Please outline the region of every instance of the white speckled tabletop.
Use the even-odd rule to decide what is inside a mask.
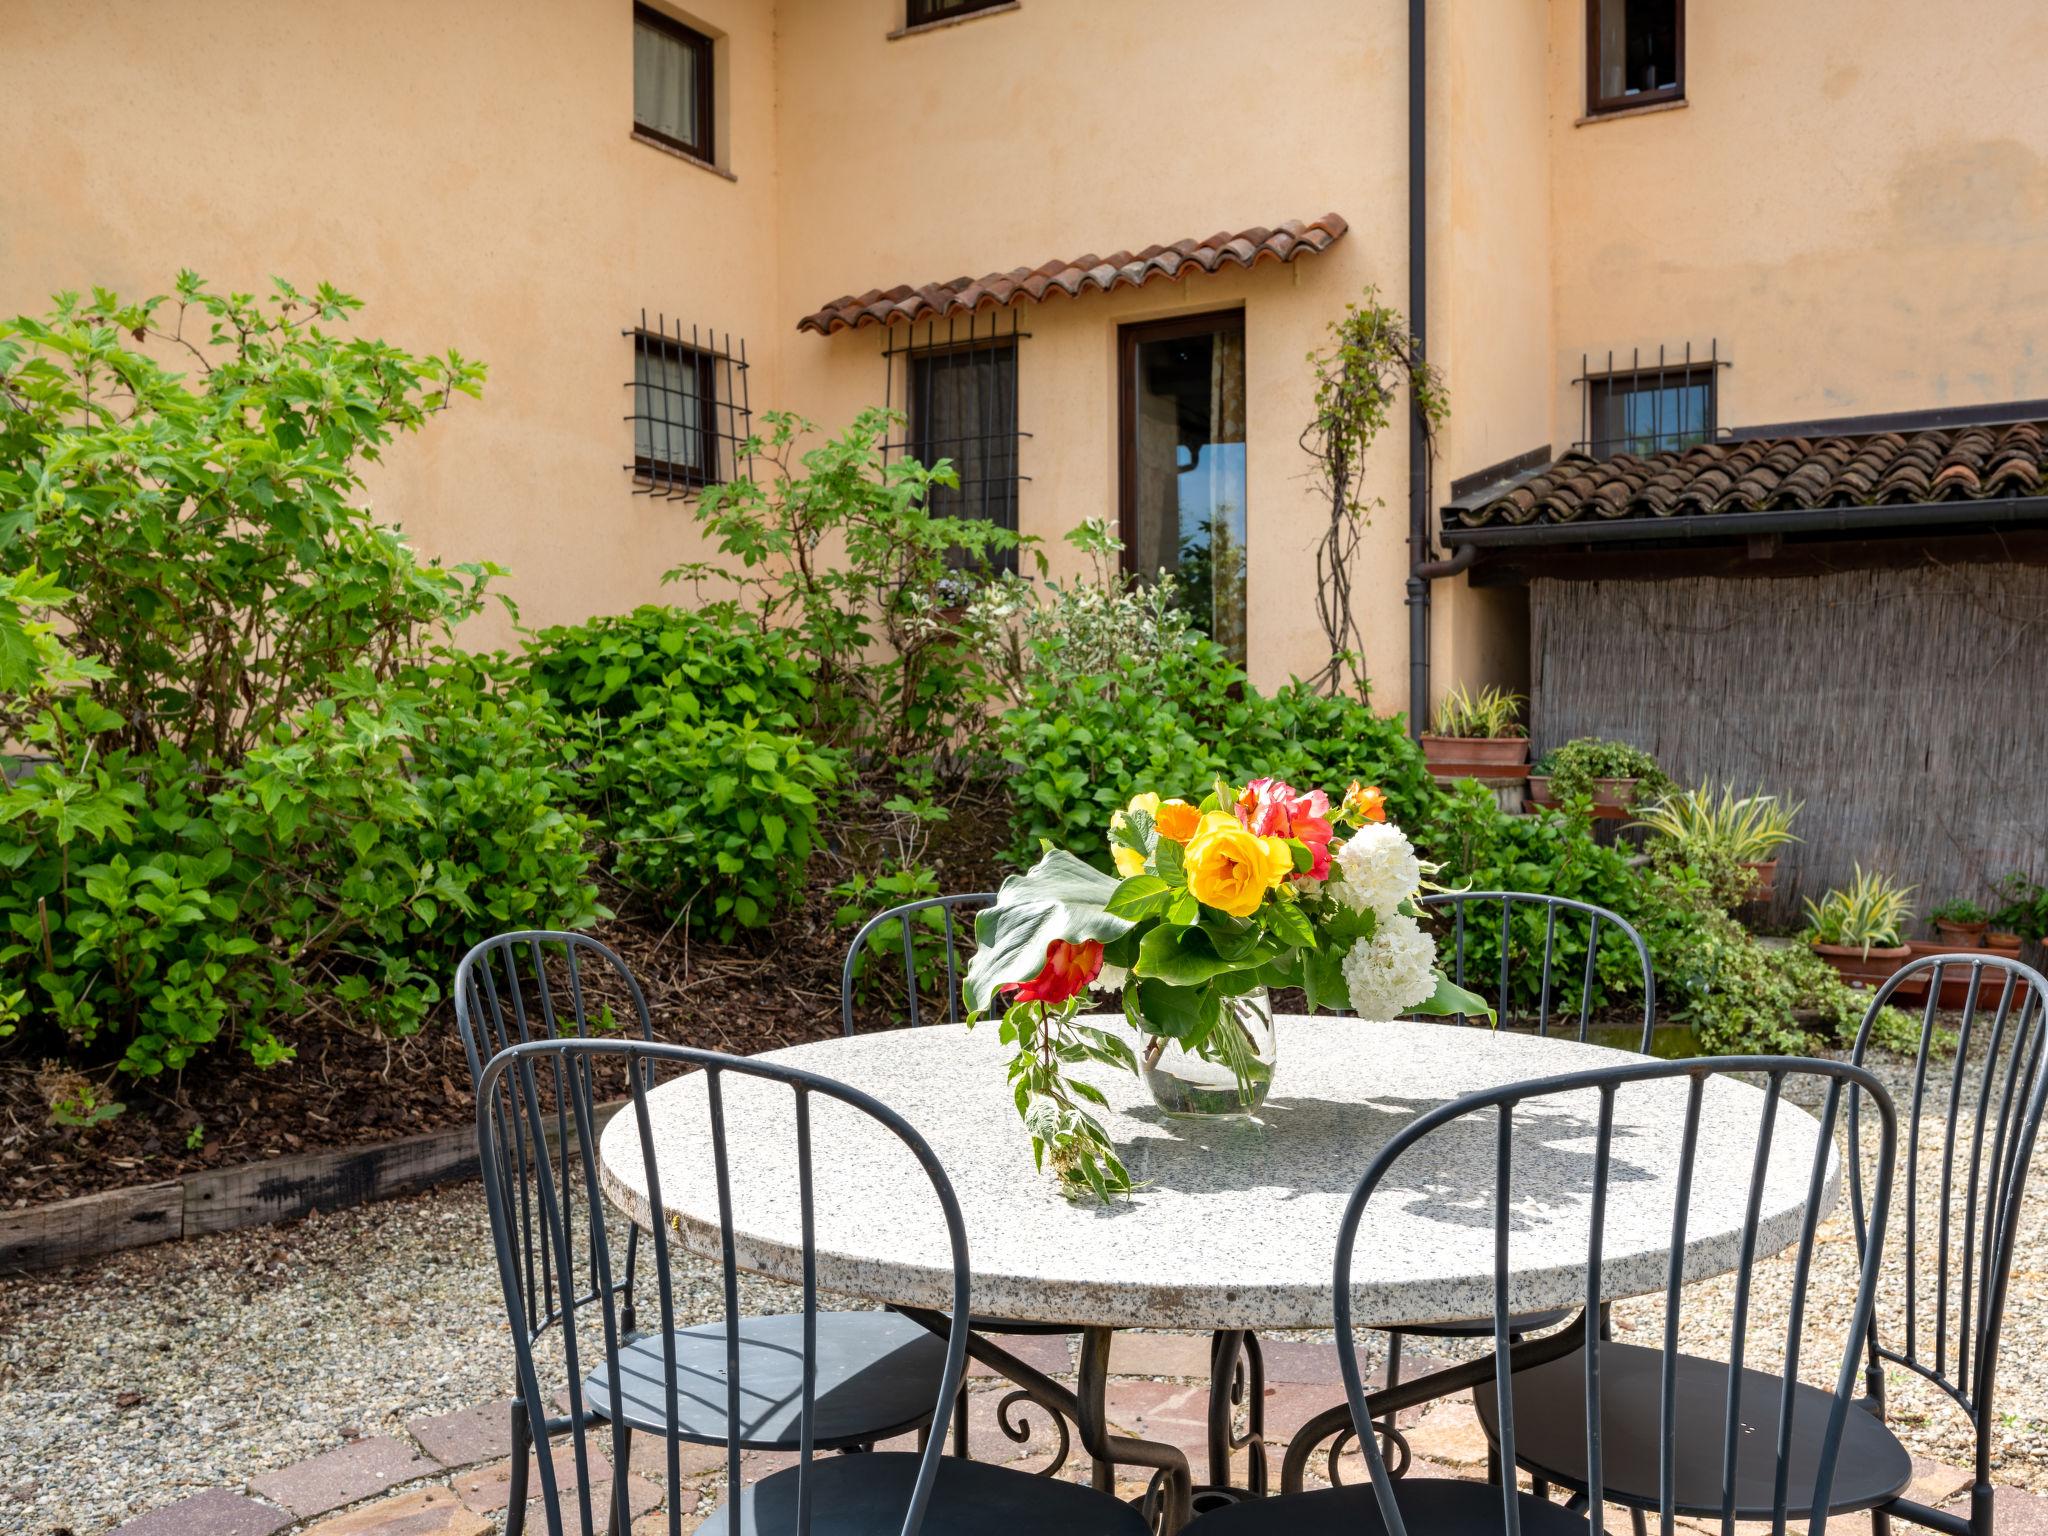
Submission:
[[[1316,1328],[1330,1325],[1334,1242],[1342,1207],[1378,1147],[1420,1112],[1469,1091],[1636,1058],[1606,1048],[1458,1025],[1289,1016],[1278,1019],[1279,1055],[1271,1096],[1256,1122],[1173,1120],[1155,1109],[1141,1080],[1097,1066],[1082,1070],[1111,1100],[1103,1119],[1142,1190],[1110,1205],[1068,1199],[1033,1168],[1028,1138],[1012,1107],[996,1027],[934,1026],[811,1043],[767,1055],[859,1087],[890,1105],[927,1139],[952,1180],[965,1217],[977,1313],[1082,1325],[1190,1328]],[[1358,1322],[1411,1324],[1492,1315],[1494,1121],[1489,1114],[1439,1130],[1405,1154],[1369,1206],[1353,1260]],[[823,1290],[885,1303],[949,1306],[952,1266],[936,1200],[912,1157],[887,1130],[837,1102],[813,1098],[818,1279]],[[1581,1302],[1597,1098],[1587,1093],[1530,1103],[1517,1113],[1509,1290],[1517,1310]],[[1610,1297],[1661,1289],[1666,1277],[1685,1082],[1632,1084],[1618,1096],[1602,1280]],[[802,1275],[792,1096],[785,1086],[728,1075],[725,1091],[739,1264],[792,1282]],[[1725,1077],[1711,1081],[1704,1102],[1685,1260],[1688,1282],[1734,1267],[1764,1094]],[[663,1203],[688,1249],[715,1256],[719,1237],[704,1075],[695,1072],[659,1086],[648,1098]],[[1795,1239],[1811,1172],[1817,1121],[1789,1103],[1780,1105],[1757,1252],[1772,1253]],[[603,1175],[609,1195],[644,1226],[648,1220],[644,1165],[633,1115],[615,1116],[602,1136]],[[1826,1200],[1832,1206],[1838,1173],[1831,1161]]]

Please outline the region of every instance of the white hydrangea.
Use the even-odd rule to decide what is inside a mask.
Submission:
[[[1352,1009],[1363,1020],[1388,1021],[1429,999],[1437,986],[1435,943],[1414,918],[1396,912],[1380,914],[1373,938],[1356,942],[1342,963]]]
[[[1366,823],[1336,851],[1333,861],[1336,878],[1330,894],[1358,911],[1371,910],[1380,917],[1383,927],[1402,902],[1412,896],[1421,883],[1423,870],[1408,838],[1397,826],[1384,823]]]

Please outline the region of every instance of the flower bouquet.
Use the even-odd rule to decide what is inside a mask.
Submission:
[[[1105,1196],[1130,1187],[1129,1175],[1089,1106],[1107,1102],[1097,1087],[1063,1070],[1090,1060],[1142,1074],[1160,1107],[1177,1114],[1250,1113],[1270,1088],[1275,1056],[1269,988],[1299,987],[1311,1011],[1344,1005],[1366,1019],[1389,1019],[1404,1013],[1492,1015],[1486,1003],[1437,972],[1434,940],[1420,927],[1415,899],[1427,872],[1401,830],[1387,821],[1382,792],[1355,782],[1339,803],[1266,777],[1239,789],[1220,783],[1198,804],[1141,793],[1113,817],[1109,831],[1115,878],[1050,845],[1030,872],[1005,880],[995,905],[977,918],[977,949],[964,983],[972,1023],[1003,1002],[1001,1037],[1017,1049],[1009,1073],[1040,1167],[1049,1159],[1064,1183]],[[1135,1052],[1125,1034],[1080,1022],[1090,989],[1121,992],[1123,1014],[1143,1042]]]

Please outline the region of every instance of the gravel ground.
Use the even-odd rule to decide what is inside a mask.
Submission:
[[[94,1536],[139,1511],[209,1487],[230,1486],[358,1436],[398,1430],[407,1418],[467,1407],[505,1395],[512,1359],[479,1189],[467,1184],[422,1197],[123,1255],[87,1268],[0,1284],[0,1465],[0,1528],[45,1536],[64,1530]],[[2048,1493],[2048,1178],[2031,1183],[2014,1270],[1999,1372],[1998,1482]],[[1957,1464],[1969,1461],[1969,1426],[1936,1389],[1892,1372],[1893,1421],[1915,1452]],[[1854,1283],[1854,1245],[1845,1217],[1826,1223],[1809,1293],[1809,1372],[1823,1352],[1821,1322],[1843,1322]],[[1782,1330],[1791,1263],[1777,1259],[1760,1266],[1753,1305],[1753,1363],[1767,1362],[1762,1341]],[[1687,1347],[1710,1355],[1725,1345],[1719,1318],[1733,1291],[1726,1279],[1688,1290],[1684,1326]],[[694,1322],[716,1314],[716,1286],[709,1268],[690,1263],[678,1296]],[[1657,1307],[1637,1302],[1616,1308],[1621,1336],[1655,1341]],[[1924,1233],[1938,1209],[1938,1183],[1924,1178],[1920,1204]],[[777,1308],[780,1287],[750,1286],[750,1307]],[[1900,1295],[1898,1247],[1894,1247],[1884,1295]]]

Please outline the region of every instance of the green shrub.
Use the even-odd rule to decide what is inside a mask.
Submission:
[[[1664,799],[1676,788],[1651,755],[1626,743],[1592,737],[1577,738],[1543,754],[1536,771],[1549,777],[1551,797],[1562,805],[1593,796],[1595,780],[1636,779],[1636,799],[1645,803]]]
[[[597,712],[618,720],[657,702],[689,719],[753,719],[776,730],[795,730],[809,722],[815,689],[812,664],[790,632],[769,628],[728,602],[693,610],[648,604],[627,614],[598,617],[579,625],[550,627],[533,634],[525,651],[535,684],[545,689],[564,712]]]
[[[724,720],[697,721],[651,709],[617,723],[595,721],[585,741],[595,806],[614,851],[613,873],[624,883],[648,893],[670,914],[723,938],[764,925],[801,895],[824,801],[845,776],[845,754],[803,738]]]
[[[1404,716],[1378,714],[1367,703],[1341,695],[1326,695],[1304,681],[1293,680],[1255,710],[1264,736],[1273,743],[1267,772],[1301,788],[1320,787],[1336,799],[1352,781],[1378,785],[1387,797],[1388,815],[1405,827],[1429,813],[1438,796],[1419,746],[1409,737]]]

